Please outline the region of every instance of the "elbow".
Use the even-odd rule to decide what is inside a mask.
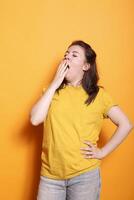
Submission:
[[[131,131],[134,127],[134,125],[132,123],[128,122],[126,124],[126,129],[127,127],[128,131]]]
[[[33,110],[32,110],[29,117],[30,119],[30,123],[34,126],[38,126],[39,124],[38,120],[37,119],[37,115],[36,117]]]
[[[44,122],[44,115],[43,117],[42,113],[35,113],[31,112],[30,115],[30,121],[32,125],[37,126]]]
[[[131,131],[134,127],[134,124],[130,123],[132,124],[129,124],[129,127]]]
[[[33,118],[32,116],[30,119],[31,124],[34,126],[37,126],[41,123],[38,123],[38,121],[34,119]]]
[[[127,120],[127,121],[122,122],[118,124],[120,127],[124,127],[126,130],[131,131],[134,127],[134,126],[131,122]]]

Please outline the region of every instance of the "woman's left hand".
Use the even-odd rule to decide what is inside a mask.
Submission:
[[[83,147],[79,149],[83,150],[82,153],[83,155],[84,153],[84,158],[89,158],[102,159],[104,157],[103,154],[102,150],[99,148],[98,148],[96,144],[92,144],[91,142],[86,140],[87,141],[82,142],[88,145],[88,147]]]

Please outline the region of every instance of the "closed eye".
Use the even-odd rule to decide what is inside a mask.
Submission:
[[[73,57],[77,57],[77,55],[73,55]],[[65,53],[64,58],[66,55]]]

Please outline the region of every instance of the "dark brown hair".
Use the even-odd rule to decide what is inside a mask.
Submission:
[[[85,91],[86,91],[89,96],[85,101],[85,104],[89,105],[91,102],[95,100],[95,98],[99,91],[99,87],[105,88],[103,86],[97,85],[97,84],[99,80],[99,75],[97,70],[96,57],[97,56],[95,52],[90,45],[81,40],[75,40],[68,46],[70,47],[74,45],[78,45],[82,47],[84,50],[87,63],[91,64],[90,65],[90,68],[86,71],[84,71],[84,74],[82,80],[82,86]],[[59,87],[58,87],[56,91],[59,93],[59,90],[64,87],[64,84],[67,84],[66,80],[65,78]]]

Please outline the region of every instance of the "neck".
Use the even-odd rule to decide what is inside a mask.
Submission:
[[[82,82],[80,79],[79,81],[69,82],[68,81],[67,85],[76,86],[76,87],[81,85],[81,81]]]

